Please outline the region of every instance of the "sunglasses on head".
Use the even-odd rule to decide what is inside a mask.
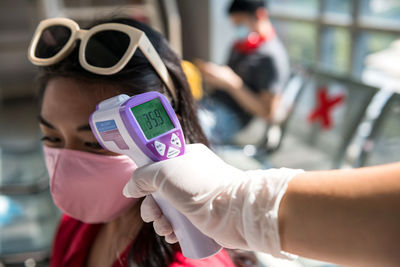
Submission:
[[[138,47],[156,71],[165,84],[172,96],[175,103],[178,104],[174,85],[165,65],[144,32],[136,28],[124,24],[114,23],[107,23],[98,25],[88,30],[80,29],[78,24],[73,20],[65,18],[52,18],[41,21],[36,29],[28,50],[28,58],[34,65],[43,66],[48,66],[59,62],[67,56],[73,49],[78,39],[80,40],[79,55],[79,62],[84,69],[93,73],[104,75],[110,75],[119,72],[129,62]],[[114,42],[107,38],[111,34],[117,38],[119,42]]]

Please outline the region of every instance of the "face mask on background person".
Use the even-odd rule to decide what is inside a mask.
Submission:
[[[130,158],[124,155],[118,156],[114,156],[102,155],[67,149],[51,148],[44,146],[44,152],[46,164],[50,178],[50,189],[54,202],[59,209],[66,214],[78,220],[88,223],[102,223],[111,221],[139,200],[137,199],[129,199],[124,197],[122,193],[123,188],[130,178],[137,166]]]
[[[240,25],[235,26],[235,38],[239,40],[243,40],[247,38],[251,32],[249,28],[245,25],[242,24]]]

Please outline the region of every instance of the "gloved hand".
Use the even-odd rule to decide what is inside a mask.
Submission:
[[[281,198],[285,192],[289,181],[303,170],[279,169],[248,171],[242,171],[227,164],[201,143],[186,146],[186,155],[148,165],[137,169],[125,187],[123,192],[126,197],[142,197],[158,191],[178,210],[183,214],[201,231],[212,238],[223,247],[259,251],[268,253],[276,257],[289,258],[293,255],[281,251],[278,227],[278,210]],[[143,220],[147,222],[154,221],[154,228],[159,235],[166,236],[166,240],[170,242],[177,242],[171,226],[164,216],[151,196],[147,196],[141,207],[141,213]]]

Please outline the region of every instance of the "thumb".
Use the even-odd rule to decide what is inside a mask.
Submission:
[[[159,168],[156,167],[157,163],[147,165],[139,168],[135,170],[131,178],[127,183],[123,189],[123,195],[128,198],[140,198],[153,193],[158,189],[157,183],[155,182]]]

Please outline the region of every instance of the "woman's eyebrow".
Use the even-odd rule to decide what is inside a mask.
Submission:
[[[47,121],[40,115],[38,115],[38,119],[39,123],[44,125],[45,126],[52,129],[56,129],[54,126]]]
[[[38,115],[38,119],[39,123],[43,124],[44,125],[49,128],[54,129],[56,129],[52,124],[47,121],[40,115]],[[77,127],[77,131],[91,131],[90,125],[88,124],[87,124]]]
[[[87,124],[85,125],[84,125],[77,127],[77,131],[92,131],[90,126],[91,125]]]

